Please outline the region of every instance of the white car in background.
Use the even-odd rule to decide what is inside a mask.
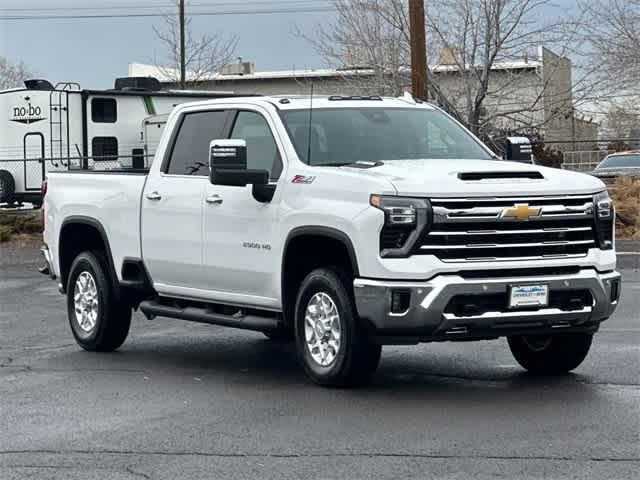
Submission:
[[[592,173],[592,175],[602,178],[625,176],[640,176],[640,151],[627,151],[608,155],[603,161],[599,163]]]

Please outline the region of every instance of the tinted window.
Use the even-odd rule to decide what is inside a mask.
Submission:
[[[247,148],[247,168],[252,169],[261,169],[269,171],[271,180],[276,180],[279,178],[282,168],[281,158],[276,144],[270,128],[265,118],[256,112],[240,111],[237,116],[234,124],[230,138],[246,140]]]
[[[222,138],[227,115],[227,111],[205,111],[185,114],[180,127],[172,150],[168,168],[168,174],[203,176],[209,176],[208,158],[209,145],[212,140]]]
[[[96,123],[114,123],[117,119],[117,107],[116,100],[112,98],[94,98],[91,102],[92,121]]]
[[[640,155],[619,155],[617,156],[611,156],[605,159],[597,168],[616,168],[635,167],[640,168]]]
[[[423,108],[389,108],[370,107],[366,108],[317,109],[313,111],[311,127],[309,123],[309,109],[283,111],[283,117],[299,157],[308,164],[308,151],[312,152],[310,162],[313,165],[332,164],[343,164],[361,161],[386,161],[414,159],[491,159],[490,154],[463,128],[445,114],[439,111]]]
[[[94,161],[114,161],[118,159],[118,142],[116,137],[93,137],[92,142],[92,155]]]

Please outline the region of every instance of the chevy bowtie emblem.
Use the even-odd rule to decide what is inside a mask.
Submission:
[[[533,217],[538,217],[541,213],[541,207],[531,207],[527,204],[517,204],[513,207],[504,209],[501,213],[500,218],[514,218],[518,220],[526,221]]]

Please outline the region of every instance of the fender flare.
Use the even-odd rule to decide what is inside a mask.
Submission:
[[[95,229],[99,234],[105,246],[105,255],[106,255],[111,278],[115,286],[118,284],[118,279],[113,261],[113,258],[107,234],[102,224],[97,220],[91,217],[75,215],[67,217],[62,223],[60,230],[58,241],[58,262],[61,263],[61,256],[62,236],[66,227],[70,225],[74,225],[80,224],[89,226]],[[66,293],[66,286],[65,284],[68,277],[68,271],[67,276],[63,277],[61,265],[59,265],[60,269],[60,281],[61,279],[63,293]]]
[[[359,272],[356,254],[350,237],[342,231],[331,227],[321,226],[301,226],[291,230],[287,236],[282,253],[280,277],[281,299],[281,303],[283,312],[287,311],[285,268],[285,262],[288,248],[291,241],[301,236],[312,236],[323,237],[337,241],[344,245],[347,251],[355,277],[359,276]],[[285,322],[286,320],[286,312],[285,314]]]

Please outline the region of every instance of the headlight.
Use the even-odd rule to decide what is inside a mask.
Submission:
[[[595,226],[599,248],[603,250],[611,250],[613,247],[615,216],[615,210],[612,202],[607,192],[605,191],[594,195],[594,208]]]
[[[370,204],[374,207],[384,212],[384,225],[381,231],[380,240],[380,256],[389,258],[409,256],[412,249],[420,235],[424,232],[431,220],[431,207],[429,201],[425,199],[417,198],[371,195]]]

